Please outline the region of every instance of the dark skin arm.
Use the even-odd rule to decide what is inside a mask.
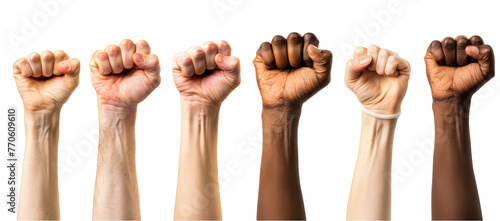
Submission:
[[[494,76],[494,57],[492,48],[484,43],[480,36],[472,36],[469,40],[464,36],[459,36],[454,39],[449,37],[440,42],[436,41],[432,42],[428,49],[425,59],[427,66],[427,73],[433,96],[433,107],[435,122],[435,143],[432,190],[432,220],[482,220],[482,216],[479,198],[473,169],[469,128],[469,114],[471,98],[478,89]]]
[[[332,57],[331,51],[317,49],[319,42],[314,34],[308,33],[302,36],[297,33],[291,33],[286,39],[281,36],[275,36],[271,43],[264,42],[258,50],[254,63],[256,70],[257,80],[263,103],[262,119],[263,131],[263,149],[257,217],[258,220],[306,220],[303,200],[300,185],[298,163],[297,131],[302,105],[305,101],[329,83]]]

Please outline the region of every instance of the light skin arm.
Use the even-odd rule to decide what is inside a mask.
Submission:
[[[99,105],[99,145],[95,192],[94,197],[94,206],[93,217],[97,219],[121,219],[140,220],[140,215],[139,195],[135,157],[135,124],[137,107],[132,107],[127,109],[112,107],[104,105]]]
[[[286,39],[281,36],[275,36],[271,43],[265,42],[261,45],[254,60],[258,84],[262,98],[263,108],[262,115],[263,137],[263,148],[260,177],[257,216],[257,220],[305,220],[306,218],[299,177],[297,134],[299,120],[303,103],[328,84],[330,80],[330,75],[332,54],[328,51],[318,49],[319,41],[314,34],[308,33],[303,36],[297,33],[291,33]]]
[[[14,75],[19,92],[23,100],[25,113],[26,142],[20,195],[18,216],[19,220],[60,220],[58,184],[58,154],[59,120],[62,106],[68,99],[78,84],[80,65],[78,59],[69,59],[67,54],[62,51],[46,51],[40,54],[32,53],[26,58],[18,59],[14,65]]]
[[[111,45],[104,50],[98,50],[93,54],[90,64],[92,75],[92,82],[96,91],[99,115],[99,143],[98,160],[94,198],[93,220],[140,220],[140,206],[135,157],[135,124],[138,104],[146,98],[160,83],[160,68],[157,56],[150,53],[151,49],[146,41],[141,40],[135,44],[127,39],[121,42],[119,46]]]
[[[177,187],[174,220],[222,220],[222,214],[218,180],[217,157],[217,140],[219,111],[223,101],[240,83],[240,66],[239,59],[231,55],[231,49],[228,43],[222,40],[216,43],[206,42],[199,46],[192,47],[186,51],[175,54],[173,70],[174,81],[181,95],[181,141]]]
[[[205,219],[210,220],[222,220],[222,215],[218,181],[217,158],[217,135],[219,107],[208,108],[193,106],[182,101],[181,107],[182,111],[181,122],[181,145],[179,163],[179,170],[175,211],[175,220],[201,220]]]
[[[471,140],[469,130],[469,115],[471,98],[475,92],[494,76],[494,55],[491,46],[485,45],[481,37],[475,36],[468,38],[464,36],[457,36],[455,39],[448,37],[440,41],[433,41],[428,48],[425,58],[428,79],[430,84],[433,98],[433,106],[435,125],[435,143],[433,169],[432,194],[432,220],[482,220],[482,215],[479,197],[472,162]]]
[[[380,119],[370,115],[363,111],[361,133],[358,156],[352,182],[347,211],[347,220],[391,220],[391,174],[393,142],[397,119]],[[346,68],[345,83],[354,93],[364,108],[375,113],[385,115],[391,115],[399,113],[401,104],[407,89],[410,72],[410,66],[408,62],[391,51],[373,45],[367,48],[361,47],[356,48],[354,59],[349,60]]]
[[[360,142],[358,156],[352,182],[347,213],[347,220],[390,220],[391,214],[391,182],[390,178],[392,161],[392,146],[397,120],[395,119],[391,120],[379,119],[362,112],[362,125]]]
[[[58,176],[57,164],[59,129],[59,123],[60,111],[34,111],[36,112],[25,111],[26,143],[26,148],[24,156],[23,173],[21,187],[21,193],[18,220],[60,220],[59,207]]]

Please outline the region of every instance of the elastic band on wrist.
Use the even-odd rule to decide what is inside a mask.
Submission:
[[[400,112],[396,114],[388,115],[378,114],[371,111],[367,109],[363,106],[361,106],[362,110],[367,114],[373,117],[380,119],[397,119],[401,114],[401,112]]]

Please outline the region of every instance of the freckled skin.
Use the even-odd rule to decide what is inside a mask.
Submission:
[[[432,93],[436,135],[435,142],[432,191],[432,220],[482,220],[480,203],[473,168],[471,152],[471,144],[469,130],[469,114],[471,98],[476,91],[494,76],[494,54],[491,46],[485,44],[480,36],[467,37],[458,35],[455,39],[448,37],[441,41],[433,41],[430,45],[424,58],[427,66],[427,75]]]

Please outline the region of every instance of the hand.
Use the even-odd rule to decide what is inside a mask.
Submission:
[[[368,48],[358,47],[355,52],[354,58],[348,61],[346,66],[345,83],[349,89],[351,89],[365,108],[371,111],[379,114],[390,115],[399,113],[401,104],[407,90],[411,70],[409,62],[399,56],[398,54],[388,50],[379,48],[378,46],[373,45]]]
[[[103,50],[98,50],[94,53],[90,62],[90,67],[92,74],[92,82],[97,94],[99,105],[109,105],[120,108],[125,107],[135,106],[146,98],[161,82],[159,61],[157,56],[150,53],[151,49],[147,42],[142,40],[134,44],[131,40],[125,39],[120,44],[120,46],[110,45]]]
[[[195,104],[208,105],[220,105],[225,99],[240,83],[240,62],[238,58],[231,55],[231,49],[229,44],[225,41],[220,41],[216,43],[210,42],[206,42],[199,46],[192,47],[185,52],[181,52],[175,55],[173,67],[173,75],[175,84],[181,95],[181,99]]]
[[[474,93],[483,85],[493,77],[495,73],[494,66],[494,54],[491,46],[485,45],[481,37],[477,36],[472,36],[469,40],[464,36],[458,36],[454,39],[448,37],[440,41],[433,41],[427,50],[425,58],[428,79],[430,84],[433,98],[435,101],[454,100],[463,101],[471,98]]]
[[[262,43],[253,62],[256,70],[257,80],[262,98],[264,108],[300,107],[303,103],[324,87],[330,82],[330,75],[332,60],[332,53],[327,50],[321,50],[317,48],[319,41],[314,34],[310,33],[305,34],[303,38],[299,33],[290,33],[287,39],[279,35],[274,37],[271,43],[266,42]]]
[[[52,111],[60,109],[64,103],[68,100],[70,96],[79,84],[80,63],[78,59],[70,59],[65,52],[59,50],[54,52],[49,51],[45,51],[40,54],[36,53],[32,53],[26,58],[21,58],[16,61],[13,66],[13,72],[19,93],[21,95],[24,105],[26,111],[34,111],[45,110]]]

